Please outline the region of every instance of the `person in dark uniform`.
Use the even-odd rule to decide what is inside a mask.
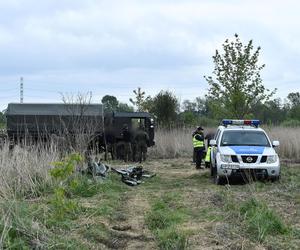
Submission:
[[[213,130],[212,130],[208,132],[205,137],[206,143],[206,148],[209,148],[210,144],[210,142],[213,138],[214,140],[215,132],[214,134]]]
[[[203,156],[203,153],[205,149],[204,140],[203,128],[201,126],[199,127],[198,127],[194,136],[193,137],[193,142],[194,152],[196,160],[196,169],[202,169],[201,164]]]
[[[192,162],[193,164],[196,163],[196,158],[195,151],[193,151],[193,157]],[[192,135],[192,139],[194,137],[197,132],[197,128],[193,131]]]
[[[111,153],[111,157],[113,161],[114,160],[117,159],[116,148],[116,139],[112,131],[107,131],[105,135],[106,141],[105,140],[107,147],[107,151]]]
[[[141,164],[141,162],[146,160],[147,156],[147,151],[149,140],[149,136],[146,132],[144,126],[141,126],[138,130],[135,137],[135,141],[134,139],[137,149],[138,160]]]
[[[132,159],[132,153],[131,140],[132,138],[130,130],[129,132],[128,125],[126,124],[124,124],[123,128],[122,133],[124,144],[124,160],[125,162],[133,160]]]
[[[136,134],[136,132],[133,133],[133,137],[134,139],[133,139],[131,144],[132,154],[132,161],[135,162],[137,161],[137,144],[135,138]]]

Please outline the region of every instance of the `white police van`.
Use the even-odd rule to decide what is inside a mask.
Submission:
[[[279,146],[279,141],[273,141],[272,144],[264,129],[259,128],[260,122],[259,120],[231,120],[225,119],[219,127],[215,135],[214,139],[210,141],[211,148],[211,174],[216,184],[226,183],[230,177],[237,176],[250,176],[263,179],[278,180],[280,177],[280,163],[279,158],[274,149],[275,147]]]

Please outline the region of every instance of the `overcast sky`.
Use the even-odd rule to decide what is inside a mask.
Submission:
[[[299,1],[270,1],[254,0],[248,1],[222,0],[117,0],[0,0],[0,108],[4,109],[9,102],[19,102],[19,79],[23,75],[25,84],[24,96],[25,102],[57,102],[61,100],[60,93],[93,91],[94,101],[100,101],[103,95],[110,94],[125,102],[133,95],[131,91],[139,86],[152,96],[162,89],[172,91],[182,100],[204,95],[208,87],[202,75],[210,75],[213,69],[211,57],[227,37],[231,39],[236,32],[244,43],[253,38],[254,46],[262,46],[261,61],[267,65],[262,74],[265,85],[271,89],[278,88],[277,96],[283,98],[290,92],[300,91],[300,28]]]

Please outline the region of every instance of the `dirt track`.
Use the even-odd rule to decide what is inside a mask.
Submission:
[[[274,210],[287,225],[298,231],[300,214],[299,185],[290,183],[291,175],[297,182],[300,178],[300,171],[299,167],[284,169],[282,183],[268,183],[256,182],[250,185],[241,183],[233,185],[217,186],[211,182],[208,170],[196,170],[189,159],[177,159],[173,160],[162,160],[150,161],[144,164],[144,168],[156,172],[157,176],[136,187],[127,187],[117,207],[110,216],[101,215],[94,217],[88,222],[83,220],[82,224],[101,224],[105,225],[106,238],[97,238],[97,233],[86,241],[90,248],[139,249],[158,249],[163,244],[154,231],[149,229],[146,218],[153,204],[169,194],[176,195],[170,211],[183,211],[184,220],[177,224],[175,229],[185,233],[186,237],[185,247],[189,249],[268,249],[287,248],[296,249],[300,244],[300,236],[271,235],[267,237],[261,243],[245,230],[245,226],[227,207],[233,203],[238,204],[252,197],[266,201],[269,207]],[[100,197],[87,198],[85,206],[97,206],[101,204]],[[81,232],[78,237],[82,237]],[[289,217],[292,213],[293,218]]]

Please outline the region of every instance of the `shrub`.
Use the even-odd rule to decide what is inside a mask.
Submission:
[[[78,154],[73,154],[69,156],[63,161],[57,162],[54,163],[55,168],[50,170],[50,174],[54,179],[56,181],[57,185],[54,190],[54,194],[52,200],[51,198],[50,202],[52,213],[52,222],[56,223],[62,221],[67,218],[68,215],[75,216],[79,208],[78,204],[74,201],[67,198],[66,195],[69,190],[74,190],[79,185],[79,181],[77,180],[75,171],[76,165],[82,162],[82,157]]]

